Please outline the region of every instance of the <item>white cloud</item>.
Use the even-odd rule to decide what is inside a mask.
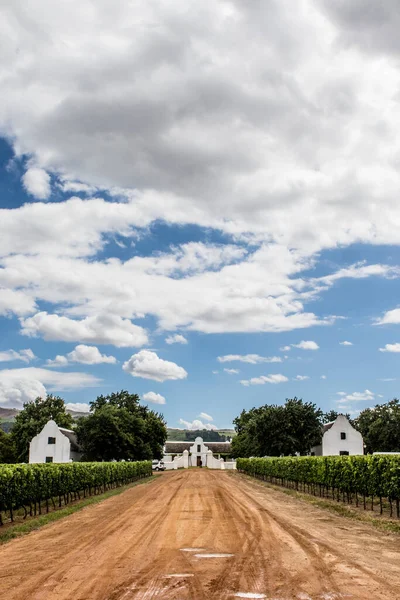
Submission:
[[[380,394],[378,394],[377,397],[380,398],[384,398],[384,396]]]
[[[282,358],[273,356],[274,357],[265,357],[255,354],[239,355],[235,355],[231,354],[229,355],[221,356],[217,357],[217,360],[222,363],[229,362],[233,362],[235,361],[252,364],[269,363],[273,363],[282,362]]]
[[[69,353],[65,356],[59,355],[58,354],[54,360],[47,360],[47,366],[66,366],[70,363],[78,363],[90,365],[103,363],[114,364],[117,362],[115,357],[101,354],[97,347],[93,346],[77,345],[74,350]]]
[[[187,378],[187,373],[184,368],[180,367],[176,363],[159,358],[156,353],[148,350],[142,350],[136,354],[132,355],[130,359],[124,363],[123,370],[135,377],[140,377],[157,381],[162,382],[166,380],[178,380]]]
[[[379,381],[385,382],[396,381],[396,378],[383,378],[378,380],[381,380]]]
[[[78,412],[89,413],[90,409],[89,405],[86,403],[66,403],[66,409],[71,411]]]
[[[18,360],[23,362],[28,363],[36,358],[32,350],[30,349],[25,349],[17,351],[11,349],[9,350],[0,352],[0,362],[7,362],[14,361]]]
[[[165,397],[160,394],[151,391],[144,394],[143,395],[143,400],[144,400],[150,403],[158,404],[162,405],[167,403]]]
[[[0,371],[0,405],[10,407],[21,408],[23,403],[34,399],[39,396],[44,397],[48,391],[58,393],[64,390],[71,390],[98,386],[101,381],[92,375],[85,373],[75,372],[65,373],[42,368],[26,367],[28,368],[9,369]]]
[[[46,171],[42,169],[32,167],[27,170],[23,176],[22,180],[24,187],[28,193],[34,197],[39,200],[47,200],[51,194],[50,177]]]
[[[0,406],[6,408],[17,408],[22,409],[24,403],[35,400],[38,397],[45,397],[47,392],[43,384],[39,381],[34,379],[14,378],[2,381],[0,371]]]
[[[271,374],[267,376],[262,376],[249,379],[251,380],[241,380],[240,383],[245,386],[254,385],[264,385],[265,383],[269,383],[274,384],[283,383],[288,381],[287,377],[281,374]]]
[[[340,345],[347,346],[351,346],[354,344],[348,341],[342,341],[344,342],[339,342]]]
[[[173,344],[177,343],[182,344],[187,344],[188,342],[186,338],[183,335],[179,334],[173,334],[175,335],[168,336],[165,340],[166,343],[170,345]]]
[[[240,371],[236,369],[231,369],[226,368],[222,369],[228,374],[232,375],[234,374],[238,374]]]
[[[379,348],[379,351],[382,352],[387,352],[396,353],[400,352],[400,343],[396,343],[392,344],[386,344],[384,348]]]
[[[397,277],[400,269],[386,265],[357,264],[320,278],[305,277],[304,271],[314,267],[322,250],[358,243],[400,243],[399,172],[397,166],[398,140],[394,133],[400,126],[398,95],[400,80],[393,31],[396,20],[380,15],[378,28],[363,18],[357,28],[341,4],[317,3],[270,2],[266,10],[260,3],[202,3],[200,12],[193,0],[161,4],[155,0],[132,4],[115,0],[112,19],[104,2],[95,3],[88,11],[76,0],[71,0],[66,12],[55,3],[42,0],[33,9],[16,1],[0,8],[0,32],[4,47],[0,127],[13,143],[17,158],[30,155],[29,170],[42,170],[41,179],[26,176],[29,190],[44,197],[49,172],[64,192],[89,194],[106,189],[113,200],[70,198],[67,202],[33,203],[0,212],[0,303],[2,314],[31,315],[41,303],[70,318],[86,319],[105,314],[128,320],[150,315],[159,331],[193,330],[205,333],[287,331],[334,323],[335,315],[323,318],[309,309],[309,302],[342,278]],[[123,260],[98,254],[119,235],[128,245],[136,235],[158,220],[179,226],[187,224],[223,231],[229,244],[184,244],[165,253]],[[124,347],[145,345],[145,333],[136,331],[134,344],[117,334],[117,345]],[[97,334],[67,341],[99,343]]]
[[[339,400],[339,403],[358,401],[371,401],[375,399],[375,394],[371,391],[367,389],[363,392],[354,392],[351,394],[344,395],[341,393],[337,393],[343,397]]]
[[[213,417],[208,414],[204,412],[202,412],[198,415],[200,419],[203,419],[209,421],[213,421]]]
[[[219,373],[219,371],[217,370],[213,370],[212,373],[213,374],[215,375]]]
[[[378,319],[375,324],[377,325],[394,324],[399,324],[400,322],[400,308],[398,308],[386,312],[381,319]]]
[[[303,381],[306,380],[310,378],[309,376],[297,375],[294,379],[299,381]]]
[[[285,352],[289,351],[291,350],[291,346],[287,346],[289,345],[285,346],[284,346],[280,348],[280,351]]]
[[[337,395],[342,396],[343,396],[343,397],[347,395],[347,393],[345,392],[337,392]]]
[[[210,423],[205,423],[198,419],[194,419],[192,422],[187,421],[183,419],[179,419],[179,423],[185,427],[186,429],[193,430],[204,430],[202,429],[211,430],[217,430],[216,426]]]
[[[143,328],[133,324],[130,320],[124,319],[118,316],[109,315],[93,316],[80,320],[73,320],[68,317],[40,312],[32,317],[21,319],[21,333],[30,337],[36,337],[41,336],[46,340],[78,341],[102,344],[110,344],[120,347],[131,347],[144,345],[148,340],[146,332]]]
[[[324,380],[327,378],[326,375],[321,375],[321,377],[320,378]]]
[[[316,342],[312,341],[302,341],[298,344],[292,344],[293,347],[305,350],[318,350],[319,348],[318,344]]]

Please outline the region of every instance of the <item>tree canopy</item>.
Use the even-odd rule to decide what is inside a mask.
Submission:
[[[33,437],[39,433],[47,422],[52,419],[56,422],[59,427],[71,428],[73,423],[72,416],[66,412],[64,400],[60,397],[47,394],[46,398],[37,398],[33,401],[24,404],[24,408],[15,418],[11,433],[16,451],[16,458],[18,462],[27,462],[29,455],[29,444]]]
[[[258,408],[253,408],[248,411],[243,410],[240,416],[233,421],[238,435],[233,438],[232,445],[233,453],[236,457],[293,455],[297,453],[304,454],[308,453],[311,447],[321,442],[321,429],[322,411],[315,404],[296,398],[286,400],[284,406],[272,405],[265,405]]]
[[[79,443],[83,450],[85,460],[95,461],[126,460],[141,460],[155,458],[161,458],[164,443],[167,437],[166,423],[163,416],[139,404],[139,396],[123,390],[106,396],[101,395],[94,401],[90,403],[90,414],[78,420],[76,428]]]
[[[363,436],[364,441],[367,453],[380,452],[400,452],[400,401],[396,398],[386,403],[362,410],[355,422],[356,426]]]
[[[13,438],[12,438],[11,434],[7,433],[0,429],[0,463],[7,463],[11,464],[17,462],[16,454],[16,450]]]

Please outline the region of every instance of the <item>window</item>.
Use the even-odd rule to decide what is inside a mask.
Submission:
[[[312,451],[310,455],[313,456],[315,456],[315,452]]]
[[[341,432],[341,440],[346,440],[346,434],[345,432]]]
[[[342,456],[347,456],[349,455],[349,451],[341,451],[338,453]]]
[[[201,451],[201,446],[199,443],[197,446],[197,452],[200,453]]]
[[[54,437],[48,437],[48,443],[49,445],[53,445],[56,444],[56,438]]]
[[[52,463],[53,461],[53,457],[46,457],[45,462],[48,463]]]

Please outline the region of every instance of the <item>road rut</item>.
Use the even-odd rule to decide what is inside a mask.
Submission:
[[[369,526],[337,516],[233,474],[203,469],[163,473],[152,483],[136,487],[96,505],[91,506],[25,537],[12,541],[0,548],[0,600],[225,600],[243,597],[273,600],[336,600],[347,598],[355,600],[400,600],[400,538],[378,532]]]

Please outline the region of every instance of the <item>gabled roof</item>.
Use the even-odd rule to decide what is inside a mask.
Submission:
[[[74,431],[67,429],[59,427],[60,432],[66,437],[69,439],[71,446],[71,450],[75,452],[79,452],[82,450],[81,449],[78,444],[77,437],[76,433]]]
[[[190,451],[190,448],[194,445],[195,441],[167,441],[165,444],[165,452],[168,454],[181,454],[185,450]],[[231,453],[231,442],[203,442],[205,446],[209,449],[214,453]]]
[[[325,433],[327,431],[334,425],[335,421],[334,421],[327,423],[323,425],[323,433]]]

